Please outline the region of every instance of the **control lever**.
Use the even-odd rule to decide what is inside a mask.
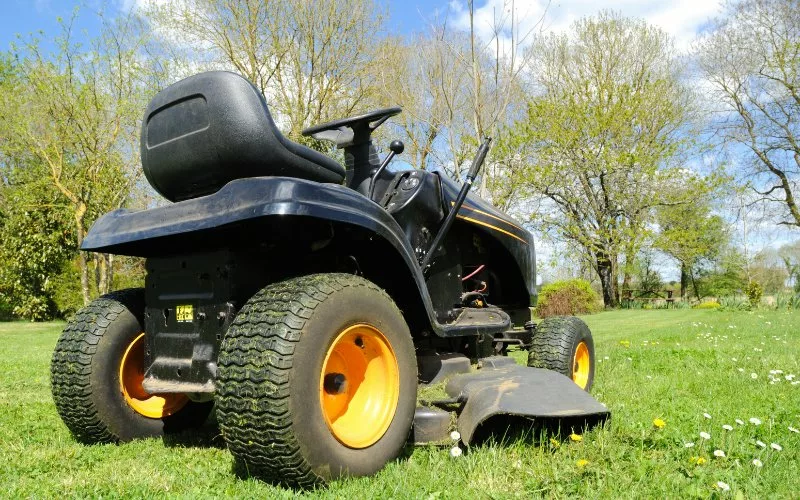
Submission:
[[[370,185],[368,194],[368,198],[372,199],[375,187],[376,180],[385,169],[394,157],[395,155],[400,154],[404,151],[404,142],[397,140],[395,140],[390,143],[389,147],[390,151],[382,163],[370,179]]]
[[[468,192],[477,176],[489,150],[492,138],[486,137],[481,145],[471,166],[468,172],[464,183],[450,211],[441,226],[431,246],[422,259],[420,265],[423,272],[425,272],[433,255],[440,245],[453,223],[457,214],[464,202]]]

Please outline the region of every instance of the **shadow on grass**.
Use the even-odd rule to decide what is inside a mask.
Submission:
[[[216,414],[212,411],[208,419],[199,427],[192,429],[179,432],[169,432],[165,433],[162,439],[166,447],[183,448],[205,448],[226,449],[227,447],[220,430],[216,418]]]
[[[536,419],[518,416],[506,415],[498,415],[489,419],[479,426],[474,433],[470,443],[475,446],[488,445],[506,446],[514,443],[521,444],[539,445],[546,442],[551,438],[561,441],[568,439],[571,433],[581,434],[587,430],[604,423],[608,418],[601,416],[562,418],[540,418]]]

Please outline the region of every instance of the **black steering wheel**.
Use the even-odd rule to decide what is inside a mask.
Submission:
[[[400,113],[403,109],[399,107],[392,107],[372,111],[367,113],[347,118],[332,121],[307,128],[301,131],[303,136],[310,136],[318,140],[325,140],[333,142],[340,148],[359,144],[369,141],[372,132],[385,122],[389,118]]]

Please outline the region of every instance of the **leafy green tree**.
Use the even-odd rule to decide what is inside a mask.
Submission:
[[[27,169],[29,178],[37,177],[50,186],[55,196],[50,203],[68,208],[72,237],[71,248],[79,248],[92,222],[102,214],[125,205],[141,174],[138,157],[139,124],[146,97],[152,94],[152,75],[143,61],[141,51],[146,40],[145,34],[130,16],[105,24],[101,35],[84,48],[72,39],[72,22],[63,23],[63,34],[55,40],[56,48],[53,53],[44,52],[38,40],[32,39],[15,48],[14,84],[4,86],[2,93],[3,112],[0,116],[0,166],[6,179],[11,179],[8,169]],[[88,303],[93,292],[107,293],[113,280],[113,256],[79,252],[79,265],[83,304]],[[36,226],[29,226],[29,237],[36,237]]]
[[[538,92],[530,102],[526,119],[520,124],[516,133],[524,135],[522,154],[528,155],[529,168],[526,178],[532,191],[542,196],[544,201],[531,220],[537,227],[577,244],[591,261],[602,285],[604,303],[608,308],[618,305],[619,256],[624,255],[630,262],[646,239],[655,207],[677,205],[686,202],[686,191],[681,188],[686,171],[678,167],[690,143],[692,95],[682,81],[673,45],[668,35],[643,21],[624,18],[614,13],[604,12],[595,17],[578,20],[566,34],[547,36],[534,46]]]
[[[664,252],[676,260],[680,267],[680,295],[685,301],[695,267],[702,262],[714,260],[728,244],[730,237],[723,219],[717,215],[712,215],[709,201],[700,197],[679,206],[661,207],[656,211],[656,220],[660,229],[655,241],[655,247]]]

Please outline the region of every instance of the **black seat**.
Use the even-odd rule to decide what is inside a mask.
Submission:
[[[316,151],[286,139],[276,127],[263,96],[254,85],[244,78],[233,73],[216,71],[203,73],[182,80],[161,91],[152,99],[145,112],[141,135],[141,154],[144,173],[154,189],[173,202],[206,195],[215,192],[234,179],[265,176],[288,176],[329,183],[341,183],[345,176],[345,169],[334,160]]]

